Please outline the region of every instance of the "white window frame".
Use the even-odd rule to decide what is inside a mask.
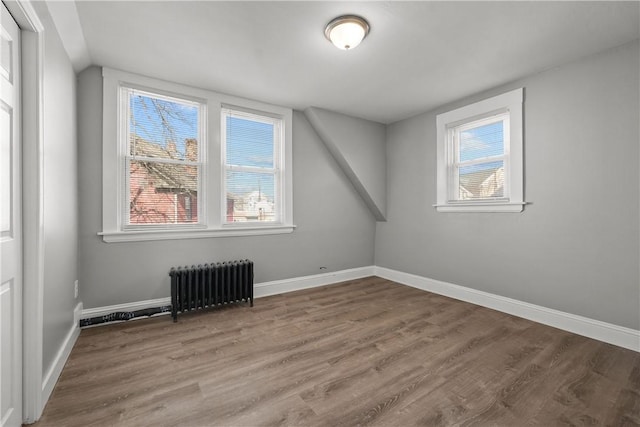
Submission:
[[[286,163],[283,154],[284,154],[283,143],[285,139],[283,121],[281,117],[273,116],[262,112],[250,111],[237,106],[225,105],[221,112],[221,140],[223,168],[222,169],[222,185],[224,190],[221,195],[222,199],[221,203],[223,210],[223,224],[228,227],[242,227],[248,224],[265,224],[265,222],[257,221],[243,222],[230,222],[226,221],[226,216],[227,212],[226,207],[226,171],[269,173],[274,175],[276,217],[274,222],[266,222],[268,224],[281,223],[283,214],[285,207],[281,196],[285,191],[282,165]],[[226,161],[226,132],[225,119],[230,116],[242,117],[248,120],[268,123],[274,125],[274,164],[272,168],[262,168],[239,165],[229,165]]]
[[[206,130],[207,126],[207,108],[205,100],[179,95],[170,94],[165,91],[155,89],[149,90],[136,85],[124,83],[119,85],[119,111],[118,116],[119,146],[118,179],[123,179],[119,183],[120,195],[118,200],[122,210],[118,217],[119,228],[125,231],[133,231],[179,229],[201,229],[206,228],[206,219],[205,210],[207,193],[204,189],[203,183],[206,177],[203,159],[207,158]],[[197,188],[198,200],[198,223],[162,224],[130,224],[130,210],[126,208],[127,202],[124,196],[128,194],[130,182],[130,160],[144,159],[144,156],[130,155],[130,100],[129,95],[131,90],[143,93],[148,96],[169,101],[174,101],[190,103],[198,107],[198,158],[196,162],[184,161],[179,160],[171,161],[160,159],[149,158],[148,161],[178,164],[187,166],[195,163],[198,168],[198,184]],[[174,203],[177,208],[177,193],[174,198]]]
[[[522,212],[525,204],[523,189],[523,88],[519,88],[436,116],[437,136],[437,201],[434,206],[438,212]],[[504,155],[473,161],[479,163],[504,160],[504,179],[503,196],[498,198],[461,199],[456,195],[459,190],[457,170],[466,164],[457,159],[458,134],[468,127],[475,127],[500,120],[504,122]]]
[[[292,198],[293,193],[292,172],[292,113],[291,109],[151,78],[108,68],[103,68],[103,216],[103,229],[98,234],[107,242],[120,242],[259,235],[291,233],[294,229]],[[129,87],[155,94],[202,103],[200,119],[203,123],[199,141],[200,183],[198,198],[199,224],[173,224],[137,227],[125,226],[124,210],[126,173],[123,160],[127,153],[126,134],[122,115],[128,110],[128,100],[123,100],[121,87]],[[221,111],[226,106],[233,106],[237,109],[282,119],[282,144],[280,154],[281,193],[280,198],[280,217],[278,222],[257,222],[226,224],[223,200],[226,196],[223,177],[224,171],[224,156],[221,140]]]

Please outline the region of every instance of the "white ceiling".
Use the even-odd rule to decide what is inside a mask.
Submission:
[[[75,12],[49,6],[69,52],[78,67],[91,63],[299,109],[315,106],[384,123],[394,122],[455,100],[638,38],[640,34],[639,2],[350,2],[313,2],[121,1],[77,1],[76,32],[68,22]],[[369,21],[372,31],[359,47],[351,51],[339,51],[324,38],[324,25],[339,14],[359,14]],[[84,34],[86,48],[78,39],[78,34]],[[68,16],[65,21],[55,14]]]

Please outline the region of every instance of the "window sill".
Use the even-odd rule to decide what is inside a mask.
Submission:
[[[488,212],[492,213],[496,212],[511,213],[518,213],[523,211],[525,205],[529,203],[525,202],[513,202],[509,203],[503,202],[474,202],[472,203],[461,203],[439,204],[433,205],[438,212]]]
[[[127,231],[105,232],[99,232],[98,235],[102,236],[103,241],[108,243],[119,242],[129,242],[185,239],[202,238],[233,237],[284,234],[292,233],[296,225],[278,225],[276,226],[241,227],[210,229],[188,230],[141,230]]]

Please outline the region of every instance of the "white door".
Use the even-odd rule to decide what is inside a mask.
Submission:
[[[20,31],[3,3],[1,9],[0,81],[1,85],[0,102],[0,254],[1,261],[0,280],[0,426],[5,427],[21,426],[22,420],[22,243],[21,212],[21,186],[20,91]]]

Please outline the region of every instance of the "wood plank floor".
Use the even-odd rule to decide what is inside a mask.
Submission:
[[[640,354],[502,313],[372,277],[340,284],[258,299],[253,308],[238,306],[180,316],[176,325],[166,316],[86,329],[82,331],[42,417],[36,426],[350,426],[358,425],[419,426],[536,426],[575,425],[640,426]]]

